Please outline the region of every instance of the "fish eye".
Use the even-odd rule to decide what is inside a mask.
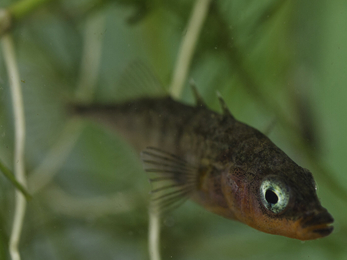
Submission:
[[[280,213],[285,209],[288,204],[290,195],[288,187],[281,181],[273,177],[271,177],[264,180],[263,181],[260,187],[260,194],[261,200],[263,204],[267,209],[276,214]]]

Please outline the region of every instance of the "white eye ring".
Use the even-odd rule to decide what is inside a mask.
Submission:
[[[267,209],[276,214],[280,213],[285,209],[288,204],[290,196],[289,188],[281,181],[274,177],[269,177],[269,178],[264,179],[260,187],[260,194],[261,200],[263,204]]]

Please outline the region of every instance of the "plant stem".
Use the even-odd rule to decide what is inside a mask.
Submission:
[[[150,260],[161,260],[160,253],[160,215],[159,211],[155,210],[154,210],[150,208],[149,211],[149,238],[148,236],[149,242],[149,250]]]
[[[96,87],[99,73],[100,65],[102,54],[103,40],[103,36],[105,29],[105,15],[102,13],[96,13],[86,20],[84,34],[84,38],[83,53],[80,68],[79,80],[77,86],[76,95],[76,99],[80,102],[91,102],[93,97],[94,92]]]
[[[17,189],[22,192],[24,196],[25,196],[27,200],[31,199],[31,196],[27,191],[16,179],[12,172],[0,161],[0,171],[4,174],[6,178],[8,178]]]
[[[15,136],[15,145],[14,168],[14,173],[19,183],[26,187],[26,179],[24,165],[25,135],[25,124],[24,109],[18,68],[15,54],[13,41],[10,35],[6,34],[2,39],[2,47],[5,60],[5,64],[7,68],[9,81],[10,81],[10,87],[12,95],[12,102],[14,114]],[[26,206],[26,201],[22,193],[16,190],[15,203],[15,209],[13,226],[11,235],[10,236],[10,240],[9,249],[12,260],[20,260],[20,256],[18,248],[25,212]]]
[[[170,90],[171,96],[178,99],[180,97],[190,66],[191,62],[199,35],[208,12],[208,8],[211,0],[196,0],[195,5],[193,9],[191,17],[189,21],[185,35],[181,43],[175,68],[172,83],[169,90]]]

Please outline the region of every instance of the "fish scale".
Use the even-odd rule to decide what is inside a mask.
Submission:
[[[120,133],[140,152],[148,146],[159,147],[166,147],[167,150],[184,153],[189,145],[191,151],[198,143],[196,139],[204,140],[205,144],[213,142],[210,132],[216,132],[213,128],[218,128],[218,122],[223,117],[214,112],[201,108],[192,107],[175,101],[170,98],[162,99],[142,99],[137,101],[119,105],[79,105],[74,108],[75,113],[92,119]],[[211,148],[205,147],[208,152]],[[191,142],[186,142],[188,138]]]
[[[152,194],[151,209],[164,212],[178,206],[187,199],[191,199],[206,209],[224,217],[242,222],[261,231],[302,240],[315,239],[329,235],[334,228],[330,225],[334,220],[326,209],[322,207],[318,199],[312,174],[307,170],[299,166],[293,161],[267,137],[257,130],[235,119],[219,94],[218,97],[224,114],[217,113],[207,108],[194,88],[197,106],[186,105],[169,97],[149,98],[140,98],[119,104],[108,104],[76,105],[74,109],[75,113],[94,120],[119,133],[138,151],[142,151],[141,155],[145,171],[149,173],[152,184]]]

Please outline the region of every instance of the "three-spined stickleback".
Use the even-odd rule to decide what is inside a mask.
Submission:
[[[317,196],[315,182],[310,171],[299,166],[293,161],[267,137],[257,130],[235,119],[228,110],[220,97],[223,114],[216,113],[207,108],[198,96],[196,106],[187,105],[167,97],[160,98],[142,98],[121,104],[77,106],[75,109],[78,114],[89,117],[117,131],[127,139],[138,151],[142,151],[142,158],[145,170],[152,174],[151,181],[154,185],[152,202],[160,209],[166,209],[174,206],[188,198],[193,200],[208,210],[224,217],[242,222],[263,232],[304,240],[315,239],[329,235],[334,228],[330,225],[333,221],[332,216],[321,205]]]

